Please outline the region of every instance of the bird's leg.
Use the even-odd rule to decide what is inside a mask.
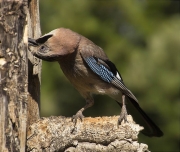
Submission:
[[[125,121],[123,122],[128,122],[127,119],[127,111],[125,103],[125,96],[123,93],[122,98],[122,105],[121,112],[120,116],[118,120],[118,125],[120,125],[123,119]]]
[[[73,114],[72,121],[76,123],[78,118],[82,121],[82,120],[84,117],[82,113],[83,113],[83,111],[92,106],[93,106],[94,102],[93,98],[86,98],[86,105],[82,108],[74,115]]]

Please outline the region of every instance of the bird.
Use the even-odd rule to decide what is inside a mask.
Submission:
[[[137,99],[134,95],[126,86],[123,80],[121,75],[117,69],[113,62],[111,62],[105,53],[103,49],[87,38],[67,28],[60,27],[36,39],[28,38],[28,45],[37,48],[31,51],[33,55],[43,60],[52,62],[53,61],[57,61],[59,64],[64,74],[70,82],[72,84],[85,100],[86,102],[85,106],[78,110],[76,114],[72,116],[72,120],[76,122],[79,118],[81,121],[84,117],[83,112],[94,104],[94,100],[93,95],[97,94],[106,95],[110,96],[113,99],[121,106],[121,112],[117,122],[119,126],[122,121],[127,122],[127,117],[128,113],[133,114],[133,117],[137,123],[138,123],[145,128],[142,131],[143,134],[150,137],[159,137],[163,136],[163,132],[161,130],[141,108]]]

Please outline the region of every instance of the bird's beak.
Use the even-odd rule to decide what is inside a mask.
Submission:
[[[28,45],[36,47],[40,45],[35,41],[37,40],[30,38],[28,38],[28,39]]]

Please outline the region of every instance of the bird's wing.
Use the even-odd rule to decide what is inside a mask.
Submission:
[[[132,93],[125,85],[120,74],[114,64],[110,61],[107,58],[103,59],[99,56],[97,57],[94,53],[92,56],[92,53],[89,54],[90,56],[87,55],[87,52],[83,52],[83,49],[81,52],[81,55],[84,60],[87,64],[90,69],[96,74],[104,81],[108,83],[112,84],[116,87],[121,90],[122,93],[133,99],[137,102],[139,102],[138,101],[134,95]]]

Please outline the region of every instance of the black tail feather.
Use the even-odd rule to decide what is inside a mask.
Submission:
[[[131,114],[132,113],[136,113],[132,115],[136,122],[144,127],[144,130],[142,130],[142,133],[147,136],[151,137],[156,136],[154,137],[159,137],[163,136],[163,132],[160,129],[147,115],[141,108],[137,102],[132,99],[128,97],[128,98],[130,102],[128,102],[127,107],[129,113]]]

